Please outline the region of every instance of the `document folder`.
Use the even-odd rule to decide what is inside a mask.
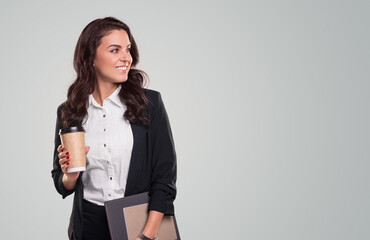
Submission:
[[[109,228],[112,240],[135,240],[142,231],[143,230],[149,215],[148,209],[148,205],[150,197],[148,192],[138,194],[104,202],[105,206]],[[160,224],[158,232],[158,240],[181,240],[176,221],[175,216],[164,216]]]

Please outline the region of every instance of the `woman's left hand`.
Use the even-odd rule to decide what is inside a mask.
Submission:
[[[150,210],[149,212],[149,216],[147,220],[146,224],[142,232],[142,234],[148,237],[149,238],[155,238],[157,235],[158,229],[164,215],[164,213],[153,210]],[[141,240],[138,236],[135,240]]]

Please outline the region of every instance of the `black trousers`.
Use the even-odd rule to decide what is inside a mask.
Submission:
[[[111,240],[107,220],[106,214],[104,206],[100,206],[94,203],[92,203],[84,199],[83,202],[83,240]]]

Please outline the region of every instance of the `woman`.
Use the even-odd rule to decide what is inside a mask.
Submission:
[[[169,120],[160,93],[156,91],[144,88],[147,78],[144,72],[135,68],[139,60],[139,56],[137,46],[128,26],[124,23],[111,17],[97,19],[88,24],[82,32],[77,43],[74,56],[74,67],[77,74],[77,78],[68,90],[67,100],[58,107],[55,134],[55,144],[52,175],[56,189],[61,194],[63,199],[74,192],[74,198],[68,233],[70,239],[110,239],[104,206],[105,201],[148,191],[150,192],[149,216],[143,231],[137,239],[152,239],[156,238],[159,225],[164,215],[174,215],[174,209],[173,202],[176,196],[176,154]],[[86,156],[87,165],[85,172],[67,173],[70,154],[65,151],[58,134],[59,129],[72,126],[83,126],[85,130]]]

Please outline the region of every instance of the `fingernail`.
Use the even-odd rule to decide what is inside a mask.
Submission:
[[[66,159],[69,159],[69,156],[67,156]]]
[[[71,163],[67,162],[66,165],[69,165]]]
[[[67,156],[69,153],[70,152],[66,152]]]

